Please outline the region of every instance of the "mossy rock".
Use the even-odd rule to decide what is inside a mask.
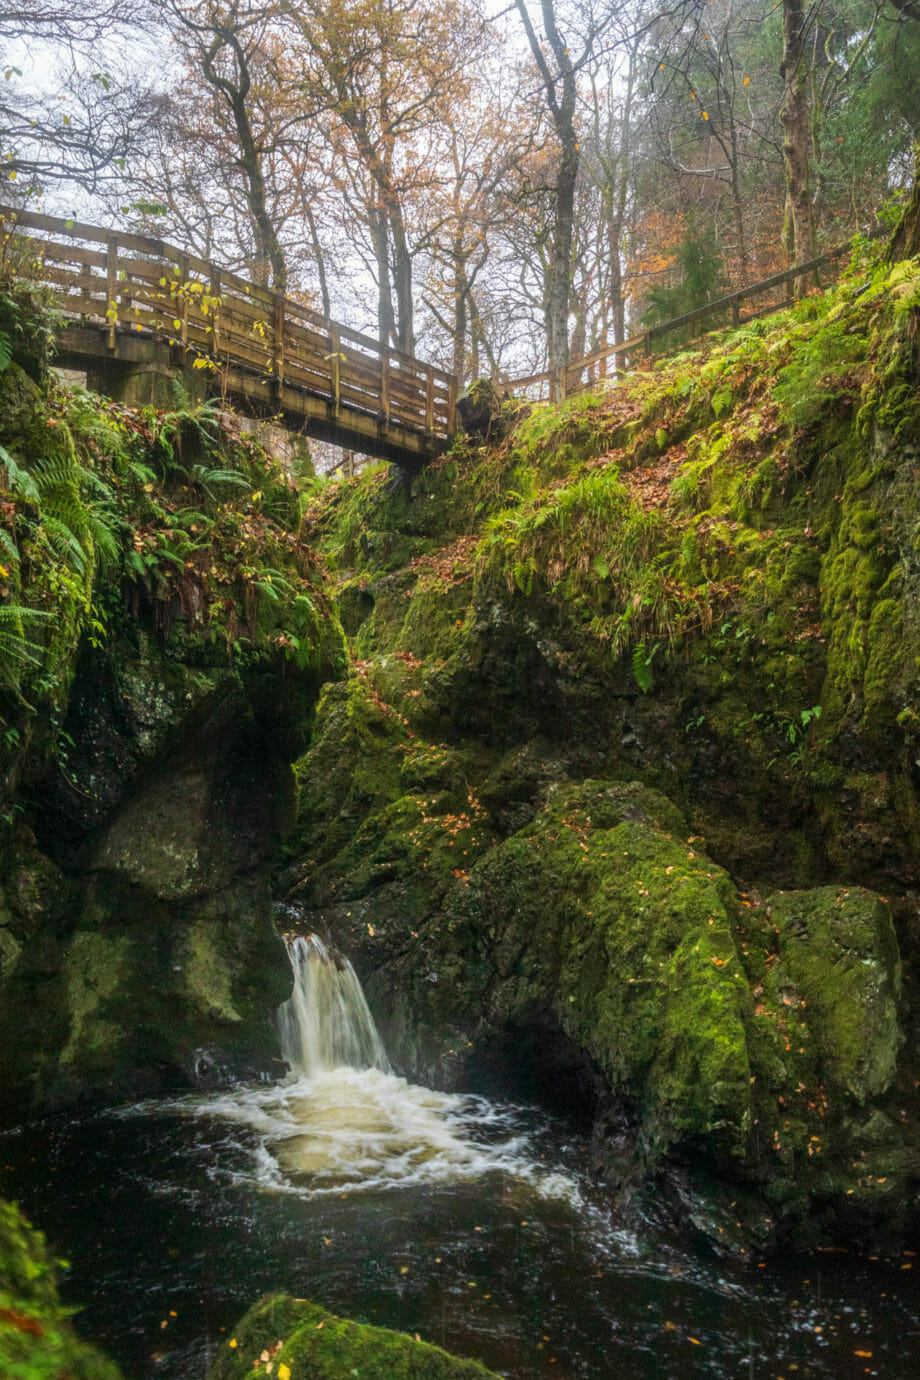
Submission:
[[[767,902],[778,937],[779,961],[771,966],[764,983],[767,1000],[803,1005],[827,1084],[861,1103],[888,1090],[894,1078],[900,1039],[897,1006],[901,982],[901,960],[890,913],[878,896],[861,888],[821,887],[805,893],[777,893]]]
[[[503,406],[506,399],[492,379],[476,379],[457,400],[457,411],[464,429],[468,436],[483,439],[498,439],[502,433]]]
[[[32,431],[41,418],[44,410],[44,399],[38,386],[18,364],[12,362],[0,374],[0,443],[15,445],[18,449],[22,438]]]
[[[58,1294],[57,1273],[60,1263],[53,1260],[48,1251],[42,1233],[34,1229],[13,1204],[0,1200],[0,1374],[4,1380],[121,1380],[118,1369],[94,1349],[80,1342],[73,1333],[69,1321],[72,1311],[61,1304]]]
[[[209,1380],[235,1380],[271,1374],[281,1380],[383,1380],[481,1380],[497,1376],[477,1361],[456,1358],[438,1347],[392,1330],[342,1319],[311,1302],[275,1294],[258,1302],[237,1325],[209,1372]]]
[[[827,886],[752,902],[706,854],[671,801],[639,783],[557,783],[532,823],[477,857],[392,967],[388,1016],[412,1058],[427,1047],[440,1070],[451,1067],[442,1046],[484,1048],[497,1033],[557,1030],[583,1052],[635,1125],[636,1167],[655,1165],[673,1146],[700,1147],[736,1179],[754,1181],[797,1210],[809,1193],[840,1200],[851,1186],[841,1171],[862,1149],[871,1104],[893,1086],[900,1042],[897,1005],[901,963],[890,913],[876,893]],[[917,1168],[903,1129],[894,1128],[894,1148],[885,1163],[900,1166],[902,1188]],[[385,992],[385,974],[378,975],[374,988]]]

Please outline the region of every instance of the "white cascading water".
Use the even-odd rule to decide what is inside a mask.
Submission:
[[[306,1196],[474,1180],[486,1174],[500,1174],[504,1184],[516,1183],[525,1191],[574,1200],[580,1194],[567,1174],[549,1172],[530,1152],[530,1136],[517,1107],[497,1105],[482,1097],[443,1093],[421,1087],[393,1074],[359,981],[350,963],[315,936],[288,936],[286,942],[294,976],[293,996],[277,1010],[275,1020],[289,1073],[279,1084],[238,1085],[196,1103],[196,1112],[233,1122],[256,1136],[253,1168],[244,1177],[253,1177],[263,1188]]]
[[[358,978],[350,962],[328,948],[316,935],[289,937],[287,947],[294,975],[294,988],[291,998],[276,1011],[276,1022],[283,1056],[294,1071],[310,1078],[340,1067],[389,1071],[390,1066]]]

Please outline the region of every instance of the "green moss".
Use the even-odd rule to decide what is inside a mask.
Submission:
[[[405,723],[374,691],[365,676],[353,675],[345,683],[326,686],[319,702],[313,740],[309,749],[294,765],[298,797],[298,827],[289,847],[293,853],[310,860],[308,866],[336,851],[355,832],[363,818],[402,795],[400,771],[409,741]]]
[[[70,1327],[71,1310],[64,1308],[59,1300],[57,1281],[62,1262],[54,1261],[48,1252],[43,1235],[34,1229],[12,1204],[0,1200],[0,1370],[5,1380],[119,1380],[118,1369],[90,1347],[77,1340]]]
[[[180,965],[185,975],[185,984],[192,1006],[219,1021],[237,1023],[242,1019],[234,1003],[232,978],[233,969],[227,962],[225,928],[197,917],[185,937],[180,956],[182,961]]]
[[[763,985],[768,998],[780,1005],[784,999],[800,1001],[825,1085],[863,1102],[888,1090],[894,1077],[900,1040],[897,1006],[901,980],[901,962],[890,913],[877,896],[862,889],[825,887],[806,893],[777,893],[768,902],[778,937],[780,961],[770,968]]]
[[[306,1300],[274,1294],[257,1303],[236,1326],[209,1373],[209,1380],[228,1380],[265,1374],[284,1375],[286,1370],[293,1378],[310,1375],[311,1380],[375,1380],[386,1375],[387,1380],[472,1380],[495,1375],[477,1362],[453,1357],[440,1348],[396,1331],[345,1320]]]

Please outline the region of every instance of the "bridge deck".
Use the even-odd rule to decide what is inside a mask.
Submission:
[[[302,304],[255,285],[233,273],[154,238],[106,230],[78,222],[0,207],[3,255],[51,287],[65,320],[58,339],[60,362],[75,367],[94,367],[107,360],[152,367],[161,371],[195,368],[208,378],[210,391],[230,396],[248,410],[279,416],[286,425],[323,439],[400,463],[415,464],[443,451],[454,429],[457,386],[455,377],[330,320]]]

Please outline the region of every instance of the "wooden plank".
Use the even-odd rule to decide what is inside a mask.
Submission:
[[[848,250],[849,244],[839,246],[807,261],[738,290],[734,293],[713,301],[661,324],[650,328],[649,335],[656,339],[719,311],[731,309],[734,299],[741,301],[783,284],[792,282],[797,278],[815,271]]]
[[[98,268],[104,270],[106,266],[106,256],[104,252],[87,249],[81,246],[60,245],[52,241],[35,241],[43,244],[45,262],[51,261],[57,263],[78,263],[85,266]]]
[[[42,277],[44,282],[49,284],[80,291],[94,287],[98,289],[101,296],[106,290],[106,276],[85,272],[78,272],[47,265],[43,267]]]
[[[507,386],[510,388],[530,386],[550,379],[550,371],[543,371],[543,372],[519,378],[509,381]]]
[[[48,216],[39,213],[22,211],[0,205],[0,218],[9,222],[15,229],[21,226],[46,231],[63,236],[106,244],[115,232],[74,220]],[[157,255],[162,257],[164,246],[161,240],[119,231],[117,237],[120,244],[125,248]]]
[[[434,382],[433,372],[429,369],[426,376],[425,430],[430,433],[434,432],[435,403]]]

